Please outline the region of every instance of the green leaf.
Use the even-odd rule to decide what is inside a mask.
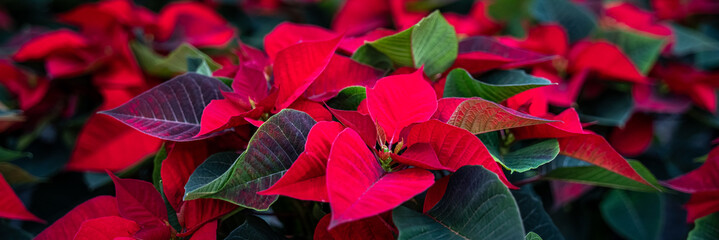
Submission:
[[[530,9],[531,12],[534,17],[541,22],[546,23],[558,23],[564,27],[567,31],[570,43],[573,43],[586,37],[598,26],[595,18],[589,10],[574,3],[568,0],[534,0]]]
[[[607,187],[621,189],[644,192],[657,192],[659,189],[664,190],[664,188],[660,186],[657,180],[645,166],[639,162],[634,160],[629,160],[629,163],[637,172],[641,176],[657,188],[643,184],[633,180],[600,167],[592,165],[593,166],[568,167],[555,169],[544,176],[545,179],[554,180],[559,180]]]
[[[531,187],[526,186],[518,190],[512,190],[511,192],[519,208],[522,219],[523,225],[528,234],[534,233],[538,237],[540,235],[549,240],[563,240],[564,237],[544,208],[541,200],[532,189]]]
[[[197,58],[204,59],[210,70],[215,71],[222,66],[215,62],[211,58],[199,50],[186,43],[181,45],[166,56],[160,56],[151,49],[144,45],[134,41],[130,43],[131,49],[136,57],[138,63],[143,70],[149,74],[157,77],[170,78],[183,73],[188,72],[188,58]]]
[[[194,72],[210,77],[212,77],[212,72],[213,72],[210,68],[206,60],[203,58],[188,57],[187,60],[188,66],[187,68],[189,72]]]
[[[536,77],[527,74],[521,70],[502,70],[494,71],[481,75],[480,80],[474,79],[465,69],[453,69],[447,76],[445,86],[444,97],[478,97],[496,102],[500,102],[505,100],[510,97],[527,90],[538,87],[553,85],[550,81],[544,78]]]
[[[529,232],[525,237],[524,239],[527,240],[542,240],[542,238],[537,234],[533,232]]]
[[[327,101],[327,105],[334,109],[356,111],[362,100],[366,99],[366,88],[359,86],[351,86],[343,89],[339,92],[337,96]]]
[[[366,44],[356,50],[351,57],[354,60],[360,63],[379,69],[383,70],[387,73],[391,72],[394,68],[394,64],[392,60],[386,55],[372,47]]]
[[[517,205],[506,186],[501,182],[495,174],[480,166],[464,166],[451,176],[444,196],[440,202],[428,211],[426,215],[401,206],[393,210],[393,220],[399,231],[399,239],[524,239],[524,230]]]
[[[21,168],[14,164],[5,162],[0,162],[0,173],[10,185],[26,184],[30,183],[34,183],[40,181],[41,179],[29,173],[25,170]]]
[[[659,37],[654,37],[634,31],[624,30],[610,30],[604,32],[603,35],[606,39],[615,44],[627,55],[642,74],[647,74],[658,58],[668,39]]]
[[[10,150],[2,147],[0,147],[0,162],[4,162],[11,161],[21,158],[28,157],[28,158],[34,156],[31,154],[33,153]]]
[[[459,127],[463,129],[467,130],[473,134],[477,134],[499,130],[521,127],[546,123],[555,121],[536,117],[506,107],[494,102],[479,98],[466,99],[458,105],[447,121],[447,124]]]
[[[579,106],[577,110],[583,122],[595,122],[599,125],[610,126],[624,126],[631,116],[634,109],[634,101],[630,92],[622,92],[615,90],[607,90],[609,91],[604,91],[600,97],[592,99],[584,99],[579,101]]]
[[[414,57],[414,67],[417,68],[424,66],[424,72],[429,76],[441,73],[448,69],[454,62],[458,53],[458,41],[454,27],[446,21],[439,11],[435,11],[415,25],[416,29],[412,33],[411,40],[412,53]]]
[[[551,161],[558,155],[560,150],[558,141],[555,139],[548,139],[530,145],[508,153],[502,156],[500,163],[504,166],[512,171],[521,172],[525,172],[534,169]]]
[[[152,176],[153,184],[157,190],[161,192],[162,187],[161,182],[161,172],[162,162],[167,158],[167,154],[165,144],[164,142],[158,151],[155,155],[153,161],[153,171]]]
[[[661,196],[657,193],[650,193],[630,192],[618,190],[611,190],[599,206],[603,217],[612,229],[627,239],[637,240],[650,239],[658,239],[661,231],[662,222],[662,201]]]
[[[497,131],[477,135],[487,148],[496,161],[503,165],[506,168],[513,172],[525,172],[539,167],[550,162],[558,156],[559,152],[559,145],[557,139],[550,139],[538,141],[523,141],[518,143],[529,143],[518,149],[504,153],[502,153],[501,147],[501,140]]]
[[[688,240],[710,240],[719,239],[719,213],[714,213],[712,214],[701,218],[695,221],[695,227],[689,233]]]
[[[266,239],[270,240],[274,239],[277,240],[286,239],[286,238],[275,232],[272,229],[266,222],[259,218],[251,215],[248,215],[246,219],[245,223],[234,229],[224,240],[245,240]]]
[[[710,51],[715,51],[719,50],[719,41],[713,39],[697,31],[684,27],[677,25],[673,25],[672,29],[675,37],[675,42],[672,48],[672,53],[676,55],[681,56],[689,54]]]
[[[502,1],[495,1],[491,2],[489,6],[487,11],[488,15],[494,19],[504,21],[509,21],[517,19],[522,19],[526,18],[530,16],[529,9],[532,0],[504,0]]]
[[[372,42],[366,43],[381,53],[385,54],[392,62],[400,66],[405,66],[414,67],[414,61],[412,49],[412,34],[415,29],[415,25],[401,32],[378,39]]]
[[[184,199],[188,200],[202,198],[212,198],[221,199],[236,204],[240,206],[257,210],[266,210],[279,196],[268,196],[255,194],[258,192],[268,188],[281,178],[304,149],[308,132],[316,122],[304,112],[286,109],[268,119],[256,132],[249,142],[246,151],[236,158],[228,153],[212,156],[197,168],[188,181],[185,187],[186,193]]]
[[[458,52],[458,40],[453,26],[449,24],[439,11],[435,11],[413,26],[399,33],[381,38],[363,45],[352,57],[356,61],[367,64],[372,66],[376,66],[380,63],[384,63],[386,59],[391,60],[394,65],[418,68],[424,65],[424,71],[429,77],[443,72],[453,64]],[[378,53],[386,56],[386,58],[380,57],[376,60],[372,59],[377,57]]]

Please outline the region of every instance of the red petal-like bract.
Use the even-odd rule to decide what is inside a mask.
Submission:
[[[234,36],[234,30],[228,25],[227,21],[218,14],[212,9],[200,3],[189,2],[171,3],[161,10],[157,18],[158,40],[162,42],[168,41],[172,42],[175,47],[183,42],[187,42],[196,47],[220,47],[226,45]],[[170,39],[173,37],[179,37],[179,39]]]
[[[190,240],[215,240],[217,239],[217,235],[218,221],[212,221],[204,225],[196,231],[195,232],[190,238]]]
[[[627,2],[620,2],[612,5],[606,8],[605,13],[606,15],[627,26],[640,31],[661,36],[669,36],[672,34],[672,30],[668,26],[658,23],[654,16],[651,12],[645,11]]]
[[[374,147],[377,143],[377,129],[371,118],[368,114],[363,114],[357,111],[352,111],[340,110],[329,108],[330,112],[345,126],[354,130],[362,137],[367,146]]]
[[[187,235],[191,234],[196,230],[204,228],[207,222],[218,218],[234,210],[238,206],[218,199],[202,199],[186,201],[181,200],[185,192],[184,187],[190,176],[199,165],[212,154],[223,148],[214,141],[195,141],[197,142],[175,143],[169,151],[167,158],[162,162],[161,175],[163,187],[163,191],[170,205],[177,211],[180,223],[183,227],[184,232],[179,234]],[[233,139],[219,137],[221,138],[216,141],[233,141]]]
[[[87,201],[77,206],[38,235],[36,236],[35,240],[72,240],[75,236],[76,233],[84,221],[108,216],[119,216],[118,206],[115,197],[109,196],[98,196]]]
[[[313,41],[325,41],[337,37],[337,34],[323,28],[311,25],[291,23],[281,23],[274,28],[270,33],[265,36],[264,41],[264,48],[271,61],[276,61],[277,58],[280,51],[298,43]]]
[[[43,59],[54,53],[57,53],[63,51],[71,51],[88,46],[88,40],[80,34],[67,30],[59,30],[57,31],[50,32],[27,42],[13,55],[13,60],[20,62],[31,60],[36,60]]]
[[[387,16],[390,14],[390,10],[389,5],[386,0],[347,0],[338,11],[332,22],[332,29],[338,32],[345,32],[345,34],[352,36],[366,33],[377,28],[389,25],[389,20]]]
[[[22,202],[14,192],[11,187],[5,179],[1,173],[0,175],[0,218],[5,218],[23,220],[40,222],[43,223],[44,221],[31,213],[26,209]]]
[[[134,179],[120,179],[110,172],[107,173],[112,179],[115,185],[117,204],[120,216],[136,222],[143,228],[135,234],[136,236],[143,239],[166,239],[170,237],[170,227],[168,223],[168,214],[163,199],[151,183]]]
[[[108,216],[87,220],[83,222],[75,235],[74,240],[112,240],[118,237],[131,237],[142,228],[136,222],[118,216]]]
[[[593,188],[593,186],[584,184],[570,182],[558,181],[550,181],[551,190],[553,198],[553,209],[557,209],[575,200]]]
[[[318,223],[315,229],[313,239],[318,240],[386,240],[395,239],[393,232],[395,232],[395,227],[392,226],[391,213],[387,212],[379,215],[339,225],[329,230],[328,229],[331,219],[331,214],[325,215]]]
[[[436,181],[434,185],[427,190],[423,206],[423,213],[427,213],[430,210],[441,200],[445,193],[449,182],[450,176],[446,176]]]
[[[117,171],[125,169],[135,164],[144,158],[149,156],[156,151],[161,146],[162,140],[144,134],[108,116],[99,114],[93,114],[88,120],[85,126],[79,136],[74,150],[66,167],[68,170],[77,171],[94,171],[98,172],[107,169],[113,171]]]
[[[687,222],[693,222],[697,219],[711,214],[719,211],[719,189],[714,191],[699,192],[691,195],[690,200],[686,203],[685,207],[687,210]]]
[[[366,65],[357,62],[347,57],[336,54],[333,56],[323,72],[317,78],[306,90],[304,95],[307,99],[315,101],[326,101],[334,97],[343,89],[350,86],[374,87],[375,83],[384,73]]]
[[[430,170],[450,170],[441,164],[434,150],[430,144],[424,143],[419,143],[413,145],[408,148],[400,155],[392,153],[391,158],[397,162],[408,165]]]
[[[636,156],[644,152],[650,145],[654,136],[653,121],[650,116],[640,113],[635,113],[627,122],[625,126],[620,128],[615,128],[609,136],[609,141],[618,152],[626,156]]]
[[[381,79],[377,82],[374,88],[369,88],[366,90],[367,100],[367,105],[370,115],[375,123],[385,131],[388,139],[381,139],[381,141],[387,141],[391,143],[400,141],[399,135],[403,129],[411,124],[426,121],[433,115],[437,108],[437,103],[436,96],[432,87],[424,80],[422,68],[411,74],[392,75]]]
[[[415,168],[407,169],[388,173],[383,170],[374,154],[369,150],[356,132],[351,129],[345,129],[337,137],[332,145],[327,168],[327,189],[329,193],[329,200],[332,211],[332,219],[329,225],[330,229],[341,224],[373,216],[392,209],[427,189],[434,183],[434,177],[432,173],[426,170]]]
[[[342,125],[336,122],[328,122],[319,122],[313,126],[308,135],[305,145],[305,150],[282,177],[282,178],[269,188],[257,193],[265,195],[282,195],[298,199],[314,201],[327,202],[329,199],[326,186],[326,173],[327,163],[332,145],[336,137],[344,128]]]
[[[638,83],[647,83],[646,77],[642,75],[630,59],[616,46],[607,42],[585,42],[576,43],[569,55],[569,72],[578,73],[586,69],[588,69],[602,76],[614,79]]]
[[[508,38],[501,39],[500,41],[505,44],[544,54],[564,56],[567,51],[569,46],[567,34],[563,27],[557,24],[548,24],[546,25],[537,25],[529,30],[526,40],[520,41],[514,39]]]
[[[639,175],[623,157],[613,149],[606,139],[599,135],[588,131],[583,130],[577,113],[573,108],[569,108],[553,119],[561,122],[556,122],[513,129],[513,132],[518,139],[539,138],[558,138],[560,150],[560,154],[568,156],[591,163],[598,166],[644,184],[651,186],[643,177]]]
[[[676,190],[688,193],[695,193],[713,191],[719,191],[719,147],[712,150],[708,155],[705,163],[700,167],[684,175],[665,182],[666,185]]]
[[[415,144],[426,143],[431,145],[438,157],[438,159],[443,166],[452,171],[455,171],[463,166],[470,165],[480,165],[493,172],[498,175],[500,180],[506,185],[511,188],[515,188],[506,178],[502,170],[493,158],[482,142],[474,135],[468,131],[436,120],[431,120],[426,122],[414,125],[407,130],[406,141],[407,146],[411,147]]]
[[[329,63],[342,38],[342,36],[328,40],[304,42],[299,43],[286,48],[278,52],[273,66],[274,80],[274,84],[279,90],[274,112],[278,112],[287,107],[304,93],[307,88],[319,77]],[[302,59],[302,61],[297,61],[297,59]]]

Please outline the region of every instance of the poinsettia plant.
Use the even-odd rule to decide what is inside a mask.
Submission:
[[[707,0],[595,1],[569,0],[393,0],[383,1],[267,0],[182,2],[111,0],[88,3],[61,0],[43,4],[23,3],[0,5],[0,30],[6,35],[0,48],[0,111],[2,115],[0,151],[0,239],[589,239],[719,239],[719,164],[717,96],[719,85],[719,4]],[[47,10],[25,15],[19,13],[32,5]]]

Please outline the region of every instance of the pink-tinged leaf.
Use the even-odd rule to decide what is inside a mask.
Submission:
[[[181,2],[169,4],[161,10],[156,21],[157,26],[157,40],[161,42],[165,42],[167,50],[171,50],[180,43],[186,42],[196,47],[220,47],[228,44],[235,34],[233,28],[228,24],[226,20],[215,11],[204,4],[192,2]]]
[[[638,69],[626,55],[616,46],[606,42],[579,42],[572,48],[568,58],[570,64],[569,71],[576,74],[587,69],[604,77],[637,83],[647,83],[646,77],[641,74]]]
[[[115,197],[109,196],[98,196],[87,201],[77,206],[70,211],[36,236],[35,240],[72,240],[83,222],[89,220],[109,216],[119,216],[119,213]]]
[[[97,218],[84,221],[80,226],[73,240],[112,240],[118,237],[131,237],[142,228],[134,221],[117,216],[107,216],[103,217]]]
[[[384,73],[366,65],[361,64],[347,57],[335,54],[320,76],[308,87],[304,94],[307,99],[314,101],[326,101],[336,96],[343,89],[350,86],[374,87],[376,81],[382,77]]]
[[[89,43],[86,38],[79,34],[69,30],[58,30],[42,35],[27,42],[13,55],[13,60],[20,62],[31,60],[36,60],[43,59],[52,54],[62,51],[73,51],[82,48],[87,47]]]
[[[634,101],[634,107],[639,111],[644,111],[660,113],[682,113],[691,107],[691,102],[689,98],[685,98],[673,96],[667,97],[661,97],[656,93],[654,91],[653,85],[643,84],[634,84],[632,90],[632,94]]]
[[[203,225],[196,231],[194,233],[190,238],[190,240],[216,240],[217,238],[217,234],[218,222],[220,221],[212,221]]]
[[[642,113],[635,113],[627,122],[625,126],[621,128],[615,128],[611,133],[609,137],[609,141],[618,152],[626,156],[636,156],[644,152],[650,145],[654,136],[653,119],[649,116]]]
[[[5,218],[39,222],[44,223],[45,221],[39,218],[33,214],[29,212],[15,193],[4,177],[0,173],[0,218]]]
[[[688,193],[693,193],[713,191],[719,191],[719,148],[714,148],[708,155],[705,163],[698,168],[686,174],[676,178],[666,181],[665,184],[673,189]]]
[[[390,14],[389,4],[384,0],[347,0],[338,11],[332,22],[332,30],[339,32],[345,32],[345,34],[352,36],[362,34],[381,27],[389,25],[390,22],[387,16]]]
[[[558,209],[563,206],[577,199],[587,192],[593,188],[593,186],[584,184],[576,183],[561,181],[550,181],[552,195],[553,197],[553,209]]]
[[[447,124],[459,127],[469,131],[473,134],[479,134],[499,130],[547,123],[553,121],[536,117],[511,109],[490,101],[479,98],[471,98],[458,105],[456,109],[447,122]]]
[[[373,88],[366,89],[367,101],[367,105],[370,115],[375,123],[385,131],[388,139],[381,139],[381,141],[387,141],[391,143],[398,142],[400,133],[402,129],[411,124],[426,121],[434,114],[437,108],[437,103],[436,96],[432,87],[424,79],[424,74],[421,68],[410,74],[403,74],[390,76],[380,79]]]
[[[318,223],[315,229],[313,239],[318,240],[386,240],[395,239],[394,234],[396,228],[389,224],[392,224],[391,214],[386,213],[380,215],[367,218],[339,225],[330,230],[327,230],[331,220],[331,214],[325,215]]]
[[[532,65],[552,60],[555,56],[550,56],[507,46],[489,37],[478,36],[464,39],[459,45],[459,50],[457,58],[452,68],[463,68],[472,73],[484,72],[492,69],[501,68],[507,69],[511,68],[515,68]]]
[[[120,216],[136,222],[143,228],[135,234],[141,238],[151,237],[165,239],[170,237],[170,227],[168,222],[168,214],[163,199],[151,183],[134,179],[118,179],[115,175],[108,171],[108,174],[112,179],[115,185],[117,204]]]
[[[257,193],[264,195],[281,195],[303,200],[327,202],[329,198],[327,193],[326,182],[326,174],[327,162],[332,145],[336,137],[344,128],[342,125],[336,122],[328,122],[319,122],[313,126],[308,135],[307,141],[305,144],[305,150],[292,165],[282,178],[269,188]]]
[[[312,117],[316,121],[332,121],[332,114],[320,103],[301,98],[295,101],[295,102],[288,106],[288,108],[298,110],[306,113]]]
[[[440,163],[436,153],[430,144],[424,143],[419,143],[413,145],[408,148],[400,155],[395,154],[391,152],[391,158],[396,162],[425,169],[432,170],[450,170],[444,166]]]
[[[94,171],[98,172],[107,169],[113,171],[117,171],[125,169],[137,163],[157,151],[162,142],[161,140],[147,135],[137,131],[126,125],[111,118],[111,117],[98,114],[93,114],[88,120],[84,127],[81,131],[72,154],[70,160],[66,166],[66,170],[77,171]]]
[[[719,190],[713,190],[715,191],[710,191],[695,193],[691,195],[690,199],[685,206],[687,210],[687,222],[691,223],[697,219],[711,214],[719,211]]]
[[[221,90],[227,91],[231,90],[219,80],[194,73],[186,73],[153,88],[139,95],[123,105],[114,109],[102,113],[113,117],[131,127],[146,134],[168,141],[189,141],[207,138],[218,134],[212,134],[195,137],[200,131],[200,121],[204,108],[213,100],[222,99]]]
[[[422,143],[427,143],[431,145],[437,155],[439,160],[442,165],[452,171],[455,171],[463,166],[470,165],[480,165],[497,174],[504,184],[511,188],[516,188],[506,178],[502,170],[493,158],[482,142],[474,135],[466,130],[434,120],[431,120],[426,122],[414,125],[407,130],[406,141],[407,146]]]
[[[427,190],[423,206],[423,213],[427,213],[431,209],[441,200],[445,193],[451,176],[446,176],[436,181],[434,185]]]
[[[303,42],[320,41],[324,41],[336,38],[338,35],[326,29],[312,25],[308,25],[285,22],[280,24],[273,29],[270,33],[265,36],[264,43],[264,48],[271,61],[275,61],[279,56],[279,52],[289,47]]]
[[[350,129],[345,129],[336,138],[331,148],[327,169],[327,186],[332,214],[332,219],[329,225],[330,229],[341,224],[373,216],[392,209],[427,189],[434,183],[434,177],[432,173],[426,170],[414,168],[388,173],[383,170],[374,154],[368,149],[358,134]]]
[[[279,90],[274,112],[278,112],[288,106],[303,94],[308,87],[319,77],[329,63],[343,36],[340,36],[332,39],[323,41],[303,42],[288,47],[278,52],[273,65],[274,80],[274,84]],[[302,61],[297,61],[297,59],[302,59]]]
[[[361,136],[366,145],[372,147],[376,145],[378,137],[377,129],[371,118],[368,114],[363,114],[356,111],[337,110],[337,109],[328,108],[333,115],[345,126],[354,130]]]

